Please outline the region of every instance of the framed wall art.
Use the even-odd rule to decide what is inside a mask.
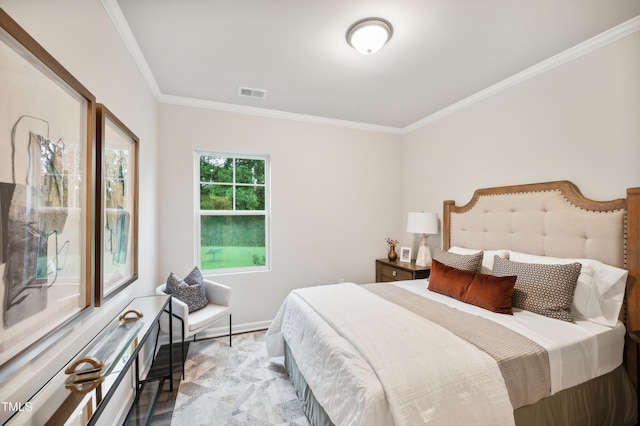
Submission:
[[[137,279],[138,265],[138,150],[139,138],[107,108],[103,104],[98,104],[96,125],[98,184],[96,196],[97,208],[100,218],[96,233],[96,241],[99,246],[96,252],[98,265],[96,277],[95,305],[99,306]]]
[[[94,251],[93,230],[94,144],[95,97],[10,17],[0,8],[0,302],[0,380],[34,358],[50,345],[80,317],[91,310]]]

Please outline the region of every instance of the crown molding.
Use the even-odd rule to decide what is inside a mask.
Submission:
[[[368,131],[395,134],[403,132],[401,128],[392,127],[320,117],[247,106],[243,106],[212,101],[168,95],[162,93],[152,72],[122,12],[117,0],[101,0],[105,9],[143,76],[156,100],[160,103],[173,104],[183,106],[230,112],[241,114],[296,121],[349,128]]]
[[[418,121],[402,129],[402,134],[407,134],[429,124],[507,89],[587,54],[640,30],[640,15],[625,22],[545,60],[506,79],[474,94]]]
[[[383,133],[400,134],[403,129],[392,127],[384,126],[306,115],[248,106],[243,106],[212,101],[168,95],[162,93],[152,72],[116,0],[101,0],[104,7],[138,67],[154,96],[159,103],[171,104],[250,115],[310,123],[335,126]]]
[[[102,0],[102,4],[113,23],[118,33],[122,39],[134,60],[156,100],[159,100],[162,93],[152,72],[133,34],[123,13],[116,0]]]
[[[154,76],[144,57],[116,0],[101,0],[104,7],[142,74],[150,89],[158,102],[234,113],[333,126],[385,133],[405,135],[496,94],[598,49],[640,30],[640,15],[608,30],[510,77],[434,113],[403,128],[376,125],[287,112],[256,107],[245,106],[163,94],[160,89]]]
[[[245,106],[218,102],[170,95],[161,94],[158,101],[161,103],[227,112],[293,121],[355,129],[382,133],[401,134],[403,129],[399,128],[327,118],[256,107]]]

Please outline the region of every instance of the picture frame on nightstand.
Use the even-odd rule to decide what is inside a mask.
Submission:
[[[400,254],[400,262],[411,262],[411,255],[412,249],[409,247],[401,247]]]

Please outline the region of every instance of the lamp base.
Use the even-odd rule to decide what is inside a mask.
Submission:
[[[432,259],[429,248],[427,244],[427,236],[423,235],[422,239],[417,255],[415,262],[416,266],[430,266],[432,262]]]

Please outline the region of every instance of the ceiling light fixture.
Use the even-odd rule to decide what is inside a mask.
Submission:
[[[375,53],[383,47],[391,37],[393,33],[393,27],[389,22],[381,18],[367,18],[356,22],[349,28],[346,34],[346,41],[357,51],[366,55]]]

